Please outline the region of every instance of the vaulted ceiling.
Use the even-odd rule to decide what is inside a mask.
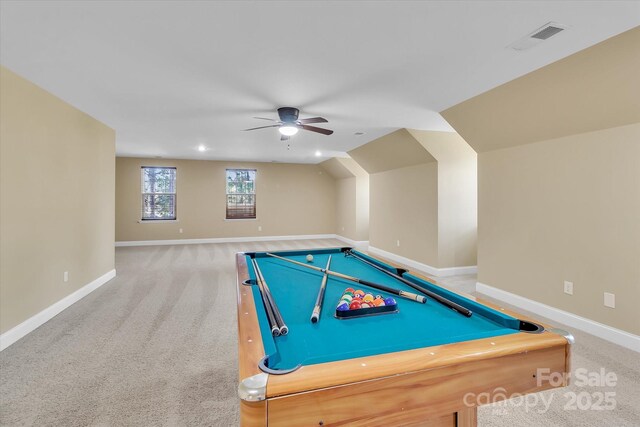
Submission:
[[[346,152],[400,128],[442,131],[453,130],[439,112],[502,84],[586,48],[640,24],[640,2],[625,1],[412,2],[384,1],[211,2],[135,1],[121,2],[1,1],[0,6],[0,63],[117,130],[117,155],[131,156],[297,162],[316,163]],[[266,124],[252,116],[276,117],[276,107],[291,106],[301,108],[301,117],[324,116],[335,133],[330,136],[301,132],[287,144],[281,141],[275,128],[243,133],[242,129]],[[506,47],[551,20],[569,28],[530,50],[519,52]],[[199,153],[199,144],[207,149]]]

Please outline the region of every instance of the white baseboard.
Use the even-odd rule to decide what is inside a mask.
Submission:
[[[235,237],[210,238],[192,239],[158,240],[136,241],[123,241],[115,242],[115,247],[138,246],[172,245],[200,244],[217,243],[249,242],[264,241],[293,240],[301,240],[324,239],[337,238],[336,234],[320,234],[316,235],[296,235],[274,236]]]
[[[477,266],[465,266],[461,267],[439,268],[435,267],[395,254],[369,245],[368,252],[384,257],[392,261],[406,265],[421,272],[423,272],[436,277],[445,277],[466,274],[473,274],[477,273]]]
[[[4,333],[0,337],[0,351],[5,349],[55,316],[67,308],[104,284],[116,276],[116,270],[113,269],[79,289],[63,298],[30,318]]]
[[[359,250],[366,251],[368,250],[369,245],[369,241],[356,241],[340,235],[335,235],[335,238],[342,241],[355,248]]]
[[[580,330],[635,351],[640,353],[640,336],[635,335],[627,332],[571,313],[509,292],[478,282],[476,283],[476,291],[491,297],[505,302],[512,305],[529,311],[552,320]]]

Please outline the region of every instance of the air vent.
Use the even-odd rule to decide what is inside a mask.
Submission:
[[[552,36],[564,30],[564,28],[556,27],[551,25],[547,25],[549,26],[546,26],[541,30],[530,36],[534,38],[542,40],[546,40]]]
[[[523,38],[508,46],[510,48],[518,51],[522,51],[530,48],[567,29],[567,27],[556,23],[550,22],[539,28]]]

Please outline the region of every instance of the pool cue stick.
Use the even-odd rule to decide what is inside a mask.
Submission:
[[[322,280],[313,311],[310,319],[312,323],[317,323],[319,319],[320,314],[322,307],[323,301],[326,285],[328,278],[328,273],[325,271]],[[329,269],[331,261],[332,255],[329,255],[325,270]]]
[[[472,311],[463,306],[437,294],[419,285],[413,283],[403,277],[381,267],[357,255],[350,250],[345,252],[345,253],[385,273],[418,291],[423,293],[442,304],[467,317],[469,317],[473,314]]]
[[[258,266],[254,258],[251,259],[255,275],[256,275],[256,282],[258,285],[259,289],[263,302],[269,323],[271,327],[271,332],[273,336],[280,336],[280,329],[276,321],[272,308],[267,299],[266,295],[262,286],[262,283],[256,267]]]
[[[288,328],[284,321],[271,292],[265,279],[256,260],[256,266],[257,272],[260,277],[265,293],[273,311],[274,316],[281,335],[285,335],[288,334]]]
[[[386,292],[420,303],[425,303],[426,299],[424,296],[396,289],[386,286],[348,275],[331,270],[309,265],[293,260],[269,253],[266,253],[266,255],[292,263],[311,269],[322,272],[325,272],[330,275],[361,284],[365,286],[380,290]]]

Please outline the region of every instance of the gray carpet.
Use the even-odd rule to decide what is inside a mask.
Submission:
[[[274,250],[294,248],[341,246],[341,242],[334,240],[294,241],[120,248],[116,249],[116,265],[118,276],[0,354],[0,424],[8,426],[20,425],[92,426],[157,425],[229,426],[238,424],[236,316],[234,252],[245,250]],[[563,410],[565,390],[550,392],[556,395],[548,412],[543,414],[514,405],[482,408],[479,413],[480,425],[491,426],[640,426],[640,359],[637,354],[585,334],[575,333],[578,340],[574,353],[574,368],[585,367],[596,372],[601,366],[618,374],[618,384],[615,388],[617,407],[614,411]],[[447,280],[455,287],[467,285],[475,278],[466,276]],[[598,387],[575,390],[599,392]]]

